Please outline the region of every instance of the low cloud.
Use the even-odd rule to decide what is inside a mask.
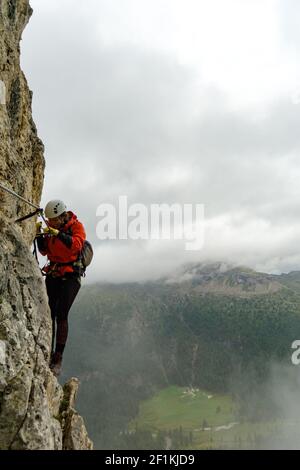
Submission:
[[[263,106],[234,108],[227,93],[213,82],[209,83],[191,63],[183,63],[171,49],[152,47],[149,41],[139,43],[130,39],[135,25],[125,25],[107,2],[88,3],[63,0],[49,4],[33,1],[34,15],[25,33],[22,48],[23,66],[34,94],[34,116],[41,136],[46,146],[46,177],[42,204],[51,198],[62,198],[85,224],[89,238],[95,246],[95,260],[90,270],[89,280],[141,280],[160,277],[182,263],[204,259],[236,261],[257,269],[276,272],[299,268],[298,250],[300,229],[298,221],[299,179],[299,165],[297,158],[300,148],[298,127],[300,108],[287,92]],[[127,195],[130,203],[181,203],[205,204],[206,242],[201,252],[186,252],[183,243],[167,242],[99,241],[96,236],[96,209],[102,202],[115,203],[120,195]],[[113,21],[123,28],[119,35],[120,40],[107,39],[110,22],[112,32],[117,28]],[[291,10],[285,8],[287,19],[291,17]],[[106,18],[105,34],[100,32]]]

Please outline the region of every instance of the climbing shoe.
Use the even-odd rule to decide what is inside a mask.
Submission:
[[[60,375],[62,366],[62,354],[57,352],[56,352],[52,355],[51,359],[50,368],[53,374],[57,377]]]

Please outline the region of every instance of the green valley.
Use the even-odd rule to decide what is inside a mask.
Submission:
[[[71,331],[65,362],[65,376],[77,375],[81,382],[78,404],[79,410],[86,418],[89,430],[97,448],[165,448],[166,442],[161,433],[171,429],[186,428],[185,439],[191,440],[189,433],[193,432],[193,444],[185,444],[203,447],[210,445],[209,431],[198,431],[205,420],[209,426],[227,425],[238,422],[232,429],[216,431],[217,435],[241,447],[248,437],[252,447],[279,431],[281,426],[294,415],[293,400],[299,393],[298,369],[291,362],[291,343],[300,336],[300,285],[296,274],[278,276],[255,272],[246,268],[222,268],[217,264],[206,266],[194,265],[186,269],[180,279],[161,279],[155,282],[118,284],[104,283],[84,286],[81,291],[71,313],[70,323]],[[183,397],[183,390],[197,390],[195,397]],[[159,441],[153,441],[153,428],[159,435]],[[205,398],[205,394],[214,396],[210,399]],[[139,428],[135,434],[134,422]]]
[[[251,449],[260,447],[266,439],[278,433],[282,426],[281,420],[249,422],[239,421],[240,418],[234,402],[230,396],[210,393],[199,389],[170,386],[158,392],[152,397],[140,403],[138,416],[129,423],[128,430],[129,437],[128,441],[132,443],[136,440],[145,438],[149,441],[151,433],[153,444],[159,443],[171,449]]]

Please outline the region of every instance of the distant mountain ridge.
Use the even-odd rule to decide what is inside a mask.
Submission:
[[[193,288],[200,293],[210,292],[215,294],[247,296],[263,294],[275,292],[283,288],[280,276],[257,272],[254,270],[244,266],[235,266],[222,262],[217,263],[205,264],[196,263],[185,265],[171,276],[166,276],[160,280],[166,284],[184,284]]]

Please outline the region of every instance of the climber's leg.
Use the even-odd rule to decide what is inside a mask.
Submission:
[[[57,310],[56,320],[57,324],[56,339],[56,343],[55,352],[53,358],[54,366],[52,369],[55,375],[59,375],[61,369],[62,359],[63,354],[67,340],[68,334],[68,314],[81,286],[81,282],[79,277],[71,277],[61,280],[61,296],[60,294]]]

